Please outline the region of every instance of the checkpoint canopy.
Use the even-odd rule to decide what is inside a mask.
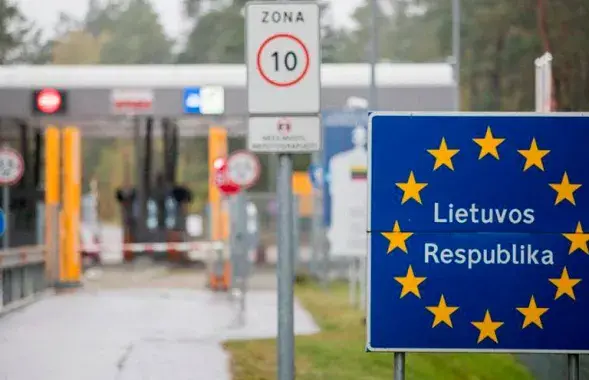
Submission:
[[[133,121],[129,114],[148,115],[158,118],[176,118],[181,136],[207,135],[210,125],[224,125],[230,135],[246,135],[248,107],[247,98],[247,72],[245,64],[197,64],[197,65],[12,65],[0,67],[0,116],[3,120],[0,136],[5,137],[5,133],[18,133],[18,128],[12,128],[6,118],[16,118],[27,122],[45,124],[65,123],[78,126],[85,137],[110,137],[129,136],[133,128]],[[382,62],[376,66],[376,79],[381,108],[403,111],[444,111],[454,109],[452,94],[455,87],[451,63],[386,63]],[[362,63],[322,64],[320,69],[322,109],[341,107],[349,97],[368,97],[370,81],[370,65]],[[288,58],[288,64],[292,65],[292,58]],[[280,62],[285,63],[286,53]],[[45,111],[56,109],[52,114]],[[57,91],[42,91],[53,88]]]
[[[369,283],[367,345],[368,351],[483,351],[589,353],[589,327],[586,316],[589,305],[589,221],[586,210],[589,204],[589,156],[585,147],[589,137],[589,117],[583,115],[511,113],[469,114],[400,114],[372,113],[369,122]]]

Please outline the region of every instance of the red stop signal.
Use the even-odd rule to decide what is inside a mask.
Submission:
[[[34,94],[33,103],[34,111],[44,114],[50,114],[61,113],[65,111],[65,92],[50,88],[40,90],[34,91],[33,96]]]

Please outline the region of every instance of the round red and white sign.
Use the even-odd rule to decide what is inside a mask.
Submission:
[[[248,151],[241,150],[236,152],[235,152],[228,158],[227,165],[227,174],[229,179],[240,186],[245,188],[253,186],[260,176],[261,166],[257,156]]]
[[[261,44],[257,51],[256,64],[257,70],[262,78],[268,83],[277,87],[289,87],[295,85],[305,78],[309,70],[310,64],[310,58],[308,49],[301,39],[291,34],[285,33],[281,33],[272,35]]]
[[[7,185],[12,185],[18,183],[22,177],[24,172],[24,162],[22,157],[19,152],[11,148],[7,147],[2,147],[0,150],[0,185],[4,186]]]
[[[49,114],[53,113],[59,110],[62,104],[63,99],[61,95],[58,90],[52,89],[42,89],[38,94],[36,100],[37,107],[41,112]]]

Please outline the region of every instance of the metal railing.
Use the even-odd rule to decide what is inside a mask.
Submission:
[[[0,307],[0,313],[13,309],[21,305],[25,304],[47,288],[45,265],[45,247],[41,245],[34,246],[25,246],[4,250],[0,250],[0,277],[2,285],[1,289],[2,303]]]

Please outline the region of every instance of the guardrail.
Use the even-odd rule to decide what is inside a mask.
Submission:
[[[5,250],[0,250],[0,265],[1,293],[2,303],[0,307],[0,312],[6,309],[10,309],[27,302],[35,296],[47,288],[45,265],[45,246],[24,246]]]

